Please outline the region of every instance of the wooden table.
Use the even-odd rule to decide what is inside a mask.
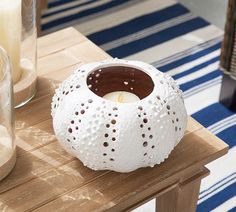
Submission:
[[[227,153],[228,148],[226,144],[212,134],[193,119],[189,118],[187,130],[183,139],[164,163],[153,168],[143,168],[127,174],[116,173],[111,171],[93,171],[83,166],[81,162],[67,154],[59,145],[53,133],[50,111],[51,99],[55,89],[61,81],[71,74],[74,69],[84,63],[99,60],[110,58],[107,54],[73,28],[68,28],[39,39],[38,68],[38,91],[36,97],[27,105],[16,111],[16,129],[18,137],[17,146],[18,155],[16,167],[8,177],[0,183],[0,211],[70,211],[118,211],[129,210],[153,198],[157,198],[157,209],[167,212],[172,211],[190,212],[195,210],[201,179],[210,173],[204,166],[208,163]]]

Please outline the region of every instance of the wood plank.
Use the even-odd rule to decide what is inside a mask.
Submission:
[[[21,125],[32,126],[38,124],[51,118],[51,105],[52,95],[47,95],[36,101],[33,101],[21,108],[17,109],[15,115],[17,123],[18,121]]]
[[[187,128],[185,134],[187,134],[187,133],[195,131],[199,129],[204,128],[202,125],[190,116],[188,116],[188,121]]]
[[[44,76],[43,74],[42,77],[47,80],[51,80],[61,82],[67,78],[77,69],[82,65],[84,64],[83,62],[79,62],[79,63],[72,65],[62,69],[59,69],[59,70],[48,73],[47,72]]]
[[[217,145],[217,147],[210,145],[199,148],[199,139],[203,139],[196,135],[201,135],[204,129],[199,129],[200,130],[187,134],[182,141],[174,150],[165,162],[153,168],[144,168],[127,174],[123,174],[112,172],[108,172],[108,173],[85,187],[76,186],[74,185],[70,187],[70,182],[74,180],[69,178],[61,185],[61,188],[67,187],[66,191],[72,190],[72,191],[61,196],[57,193],[53,196],[49,191],[45,194],[41,193],[43,200],[38,198],[38,190],[45,190],[45,189],[38,179],[27,182],[22,186],[14,188],[15,194],[15,203],[6,203],[12,208],[30,210],[35,207],[39,207],[44,204],[47,198],[49,203],[41,208],[42,211],[58,210],[62,208],[71,211],[76,211],[75,208],[80,208],[82,212],[86,207],[90,211],[97,209],[103,210],[112,207],[112,204],[118,204],[126,200],[137,193],[148,192],[144,195],[150,195],[149,192],[153,192],[152,187],[156,190],[155,185],[158,185],[158,183],[173,177],[177,179],[190,168],[197,167],[203,163],[209,163],[208,156],[211,155],[211,160],[213,160],[217,157],[219,157],[219,148],[221,148],[220,153],[222,156],[227,150],[227,146],[222,143]],[[34,201],[23,206],[20,206],[20,202],[16,202],[19,197],[22,193],[24,188],[31,191],[30,187],[34,187],[37,192],[35,194],[31,192],[31,197]],[[13,194],[5,192],[2,197],[5,201]],[[56,188],[58,186],[57,181],[49,185]],[[86,198],[79,198],[83,193],[87,194]],[[80,172],[80,169],[75,169],[74,171]],[[53,198],[57,198],[54,201],[50,202]],[[65,174],[59,177],[63,179]],[[200,140],[200,142],[204,142],[204,140]],[[45,186],[49,186],[46,183]],[[50,193],[50,199],[48,196]]]
[[[66,49],[69,54],[71,54],[79,60],[85,63],[98,61],[102,60],[111,59],[112,57],[105,52],[100,48],[94,44],[94,43],[89,40],[86,40],[86,41]]]
[[[17,127],[16,134],[17,138],[16,140],[16,144],[19,148],[18,147],[17,155],[18,157],[24,154],[29,151],[31,151],[51,143],[56,141],[56,138],[53,131],[51,118],[38,124],[30,126],[28,126],[25,124],[21,124],[21,122],[16,122]]]
[[[166,187],[162,189],[157,190],[156,193],[155,193],[150,196],[145,197],[147,198],[141,198],[141,202],[140,199],[137,194],[136,196],[137,200],[135,200],[135,204],[130,206],[123,211],[131,211],[153,199],[161,197],[167,193],[174,190],[179,187],[183,185],[185,185],[193,181],[204,178],[204,177],[208,176],[210,172],[207,168],[203,167],[198,170],[189,173],[185,173],[185,175],[183,175],[184,179],[184,181],[179,181],[171,184],[171,183]],[[167,198],[167,203],[171,204],[170,201],[171,200]],[[167,207],[170,205],[166,205],[165,207],[167,211]],[[165,211],[165,210],[157,210],[158,212],[161,211]],[[175,211],[174,209],[171,211]],[[198,197],[198,192],[197,195]],[[158,203],[159,205],[159,202]]]
[[[112,211],[120,211],[121,207],[125,207],[124,202],[135,197],[137,195],[141,195],[143,192],[143,197],[150,196],[153,192],[158,190],[156,186],[161,184],[164,185],[166,180],[176,177],[176,181],[179,175],[183,175],[192,166],[196,167],[209,162],[208,156],[211,155],[211,161],[226,153],[227,151],[227,146],[221,141],[217,140],[218,145],[209,145],[205,138],[201,136],[206,133],[211,134],[204,129],[200,129],[183,137],[183,140],[173,151],[168,159],[163,163],[153,168],[140,169],[134,172],[126,174],[121,174],[112,172],[98,179],[85,187],[82,187],[64,195],[38,209],[37,211],[42,211],[59,210],[61,209],[69,211],[76,211],[78,208],[82,211],[88,211],[99,210],[101,211],[109,209]],[[87,198],[80,198],[83,193],[87,193]],[[200,148],[199,142],[204,144],[203,148]],[[174,182],[173,178],[171,181]],[[123,186],[116,186],[121,185]]]
[[[186,180],[186,181],[178,183],[177,186],[161,195],[158,195],[156,199],[156,211],[161,211],[170,212],[174,211],[179,212],[195,212],[199,195],[200,184],[202,179],[210,174],[210,171],[206,168],[204,167],[202,171]]]
[[[82,61],[77,58],[72,54],[70,54],[66,49],[52,54],[51,54],[46,57],[43,57],[38,60],[38,76],[41,76],[46,74],[47,73],[59,70],[78,63]]]
[[[59,146],[58,142],[53,142],[53,143],[31,152],[26,152],[17,158],[17,162],[15,167],[9,176],[2,181],[0,185],[0,198],[2,203],[3,198],[7,192],[3,193],[5,191],[7,191],[15,187],[14,191],[17,190],[17,186],[18,186],[38,177],[43,173],[55,168],[63,165],[75,159],[68,154]],[[19,152],[20,147],[16,148]],[[25,151],[22,148],[21,151]],[[26,192],[30,192],[27,189]]]
[[[49,79],[42,76],[39,76],[37,80],[37,91],[35,96],[31,101],[30,103],[36,101],[37,101],[43,97],[50,95],[53,96],[55,92],[55,90],[61,83],[61,81]]]
[[[49,201],[56,196],[60,195],[60,194],[77,187],[84,185],[92,180],[95,180],[97,176],[100,176],[107,172],[98,171],[96,172],[85,167],[77,160],[70,163],[60,167],[59,169],[54,168],[46,172],[39,177],[32,180],[24,184],[6,192],[0,196],[1,199],[0,210],[4,207],[5,211],[11,210],[18,211],[22,211],[31,210]]]
[[[44,57],[46,56],[62,50],[66,48],[70,47],[86,40],[88,39],[80,33],[74,28],[70,27],[50,34],[46,36],[40,37],[38,40],[38,58]]]
[[[209,170],[205,170],[206,174],[203,173],[193,177],[193,179],[189,179],[188,181],[183,183],[179,183],[176,187],[169,191],[163,194],[157,198],[157,205],[156,210],[158,211],[173,212],[173,211],[178,212],[195,212],[197,204],[199,193],[201,181],[202,178],[209,174]]]
[[[203,157],[201,163],[205,165],[218,158],[222,156],[228,152],[229,146],[219,138],[211,133],[210,131],[205,128],[203,128],[194,132],[194,137],[197,141],[197,144],[194,144],[204,149],[208,154],[207,156],[206,154],[204,159]]]

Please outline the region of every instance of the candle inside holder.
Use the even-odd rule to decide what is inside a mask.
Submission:
[[[11,60],[12,66],[13,78],[13,82],[15,83],[19,81],[21,77],[20,59],[21,43],[21,0],[1,0],[0,3],[0,46],[2,46],[7,52]],[[2,75],[0,72],[0,76]]]
[[[136,95],[130,92],[124,91],[114,91],[116,92],[111,92],[103,96],[103,98],[108,100],[120,103],[130,103],[135,102],[140,100],[140,98]]]

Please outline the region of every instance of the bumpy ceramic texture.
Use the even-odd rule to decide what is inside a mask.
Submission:
[[[170,76],[159,71],[155,67],[142,62],[113,59],[105,61],[92,63],[82,66],[60,85],[53,98],[52,107],[53,126],[57,138],[64,149],[68,152],[82,161],[85,166],[95,170],[113,170],[119,172],[129,172],[141,167],[153,166],[162,162],[166,159],[175,146],[179,143],[184,134],[187,122],[187,116],[181,91],[175,82]],[[135,68],[141,70],[150,76],[154,83],[154,87],[151,94],[139,101],[132,103],[118,103],[106,100],[98,96],[89,89],[87,83],[87,76],[94,70],[98,70],[103,67],[108,67],[110,66],[126,66]]]

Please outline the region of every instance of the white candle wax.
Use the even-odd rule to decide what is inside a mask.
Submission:
[[[10,57],[12,65],[12,72],[13,82],[15,83],[19,80],[21,76],[20,61],[20,56],[21,34],[21,0],[0,0],[0,46],[2,46],[7,52],[9,57]],[[2,70],[0,70],[0,78],[2,78]]]
[[[136,95],[132,93],[124,91],[114,91],[116,92],[112,92],[105,95],[102,97],[104,98],[111,101],[122,103],[130,103],[135,102],[140,100],[140,98]]]

